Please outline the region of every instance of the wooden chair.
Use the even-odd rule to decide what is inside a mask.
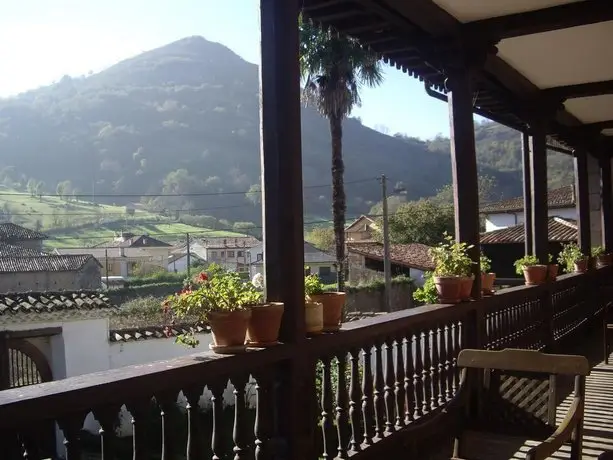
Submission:
[[[570,444],[570,460],[581,459],[585,386],[585,378],[590,372],[588,360],[582,356],[546,354],[529,350],[507,349],[501,351],[467,350],[460,351],[456,365],[462,369],[460,386],[455,396],[443,410],[422,424],[416,423],[415,434],[420,433],[423,437],[438,432],[439,444],[441,431],[452,434],[455,439],[451,459],[456,460],[481,460],[514,458],[520,452],[526,455],[526,460],[545,460],[566,444]],[[560,425],[556,427],[557,381],[559,376],[574,376],[574,398],[567,414]],[[449,451],[439,458],[450,458]],[[434,459],[440,456],[428,456]]]

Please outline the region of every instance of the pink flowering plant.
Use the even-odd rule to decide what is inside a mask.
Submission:
[[[262,293],[252,282],[243,280],[238,273],[225,270],[217,264],[211,264],[206,272],[202,272],[194,278],[192,283],[181,291],[167,298],[163,304],[165,314],[169,314],[174,318],[182,319],[189,318],[196,318],[198,322],[207,322],[211,313],[228,313],[243,310],[262,302]],[[177,337],[176,342],[194,347],[199,344],[192,329],[189,334],[182,334]]]

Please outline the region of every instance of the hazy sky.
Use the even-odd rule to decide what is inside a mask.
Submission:
[[[65,75],[77,76],[101,70],[125,58],[187,36],[200,35],[209,40],[222,43],[250,62],[259,62],[259,0],[0,0],[0,97],[4,97],[53,82]],[[390,133],[403,132],[415,137],[430,138],[438,133],[449,134],[447,105],[424,94],[423,84],[394,69],[385,66],[385,82],[380,88],[362,92],[363,105],[353,113],[369,126],[384,125]]]

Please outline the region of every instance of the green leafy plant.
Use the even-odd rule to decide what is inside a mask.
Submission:
[[[601,246],[591,247],[591,256],[594,257],[599,257],[604,255],[605,254],[605,250],[604,247]]]
[[[517,274],[519,275],[523,275],[523,271],[524,267],[534,266],[535,265],[539,265],[539,261],[536,256],[532,255],[527,255],[519,259],[514,262],[514,266]]]
[[[307,296],[323,294],[325,291],[325,286],[317,274],[312,274],[305,277],[305,295]]]
[[[433,273],[431,272],[425,272],[423,276],[425,280],[424,285],[421,287],[416,289],[413,294],[413,299],[416,301],[421,302],[425,304],[434,304],[438,302],[438,295],[434,280]]]
[[[480,257],[480,267],[481,273],[489,273],[491,269],[491,259],[486,256],[483,252],[481,252]]]
[[[558,258],[558,262],[565,267],[565,272],[570,273],[574,271],[574,264],[584,259],[585,259],[585,255],[581,251],[581,250],[576,243],[568,243],[563,246]]]
[[[469,276],[471,273],[471,268],[474,263],[468,255],[468,250],[474,247],[463,242],[455,242],[451,235],[445,233],[443,241],[436,246],[430,249],[429,253],[435,265],[434,276]]]
[[[553,256],[552,254],[548,254],[548,263],[551,264],[553,263]]]
[[[169,297],[163,303],[164,313],[172,313],[173,318],[195,317],[201,322],[206,322],[211,313],[220,312],[230,312],[239,311],[261,303],[262,293],[249,281],[244,281],[237,272],[226,271],[218,265],[212,263],[209,267],[207,272],[202,272],[193,278],[192,285]],[[200,342],[195,338],[193,330],[188,333],[177,336],[176,342],[193,347],[197,346]]]

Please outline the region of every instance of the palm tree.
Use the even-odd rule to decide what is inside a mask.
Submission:
[[[353,38],[340,35],[331,30],[325,30],[301,18],[300,23],[300,60],[303,83],[303,99],[306,104],[315,107],[329,122],[331,138],[332,176],[332,205],[338,280],[338,290],[344,290],[345,246],[344,236],[346,201],[343,181],[344,167],[342,151],[342,123],[344,118],[351,114],[352,109],[360,105],[360,90],[363,86],[376,87],[383,81],[383,75],[379,57]]]

